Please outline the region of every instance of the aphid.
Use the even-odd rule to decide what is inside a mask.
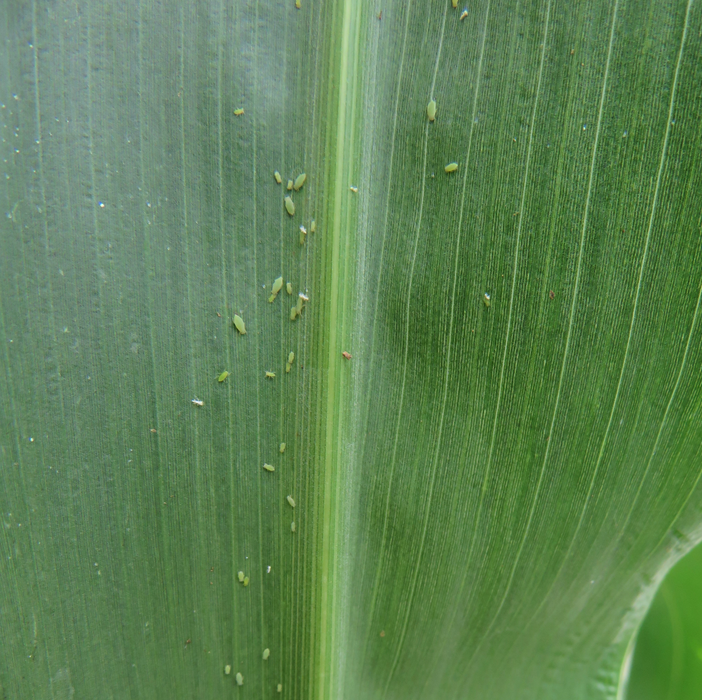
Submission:
[[[295,0],[295,6],[297,9],[301,9],[301,0]]]
[[[291,532],[294,533],[296,532],[296,525],[294,521],[292,521],[291,524]]]
[[[273,295],[277,295],[280,291],[282,289],[283,283],[283,277],[281,276],[274,281],[272,288],[272,293]]]
[[[249,577],[245,577],[243,581],[244,588],[245,587],[247,587],[249,583]]]
[[[243,675],[239,672],[237,672],[236,677],[236,681],[238,686],[243,686],[244,680]]]
[[[275,471],[275,467],[266,463],[264,463],[263,467],[266,471],[273,472]]]
[[[312,220],[310,226],[310,233],[315,233],[316,229],[316,221],[314,220]]]
[[[290,315],[290,319],[291,321],[295,321],[297,317],[298,313],[298,311],[296,307],[292,307],[291,310]]]
[[[239,582],[243,582],[245,577],[243,571],[239,571],[237,575],[238,577]]]
[[[227,664],[224,668],[225,675],[230,675],[231,671],[231,665]]]
[[[292,508],[295,508],[295,502],[291,495],[288,495],[286,498],[288,502]]]
[[[452,6],[455,10],[456,9],[458,4],[458,0],[452,0]]]
[[[286,285],[286,290],[288,294],[288,295],[292,295],[293,291],[293,288],[291,283],[289,281]]]
[[[288,214],[292,217],[295,213],[295,207],[292,198],[289,196],[287,196],[284,201],[286,210]]]
[[[224,382],[226,379],[230,374],[228,371],[223,371],[218,377],[218,382]]]
[[[300,229],[299,239],[300,245],[304,245],[305,241],[305,237],[306,231],[302,225]]]
[[[244,110],[243,108],[239,108],[234,110],[234,115],[236,116],[240,116],[244,114]]]
[[[284,453],[285,452],[286,444],[287,443],[284,442],[280,443],[279,450],[280,453]]]
[[[278,684],[277,687],[277,692],[282,692],[282,684]]]
[[[193,404],[199,407],[201,407],[204,405],[204,401],[203,401],[199,399],[195,398],[191,400]]]
[[[270,371],[265,371],[265,377],[271,379],[275,378],[275,373]]]
[[[291,365],[290,363],[286,363],[286,365],[285,369],[286,373],[289,373],[291,369]]]
[[[297,303],[295,308],[296,308],[297,315],[300,315],[303,307],[303,300],[300,294],[298,297]]]
[[[345,351],[343,351],[342,354],[343,357],[348,360],[352,359],[352,355],[349,353]]]
[[[265,650],[264,648],[263,654],[262,656],[263,660],[268,660],[268,659],[270,655],[270,651],[267,647]]]
[[[446,173],[450,173],[455,172],[458,168],[458,164],[455,162],[454,162],[447,164],[445,167],[445,171]]]
[[[286,187],[288,191],[291,191],[293,188],[293,182],[290,178],[287,182],[287,186]]]
[[[483,300],[486,307],[490,307],[490,296],[486,291],[483,296]]]
[[[267,567],[267,573],[270,573],[271,571],[271,567],[269,564]]]
[[[244,321],[240,316],[235,314],[233,318],[233,324],[241,335],[246,334],[246,330]]]
[[[350,186],[350,190],[354,193],[358,193],[358,187],[354,186]]]
[[[295,356],[294,352],[291,351],[288,356],[288,361],[287,359],[288,364],[293,364],[295,357]]]
[[[157,429],[153,428],[152,429],[151,427],[150,432],[155,434],[156,432],[157,434]]]
[[[282,184],[282,178],[278,170],[274,171],[274,177],[277,183],[278,184]]]
[[[299,191],[302,187],[304,184],[306,180],[306,174],[302,173],[295,179],[294,183],[294,187],[295,191]]]
[[[308,234],[307,233],[307,230],[302,224],[299,228],[301,233],[304,235]]]
[[[465,19],[468,15],[468,11],[469,10],[465,9],[461,12],[460,19],[461,21]]]
[[[549,296],[552,301],[555,297],[555,294],[553,290],[550,290],[549,292]]]
[[[435,119],[437,111],[436,101],[432,99],[427,106],[427,114],[429,121],[433,122]]]

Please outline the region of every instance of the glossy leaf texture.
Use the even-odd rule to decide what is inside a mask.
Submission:
[[[698,2],[476,2],[463,9],[446,2],[290,1],[8,2],[0,11],[2,157],[0,247],[0,509],[3,517],[0,624],[7,640],[0,679],[6,697],[282,697],[357,700],[408,698],[614,698],[623,691],[634,634],[666,570],[701,538],[702,254],[700,199],[702,188],[702,8]],[[285,187],[305,173],[300,190]]]

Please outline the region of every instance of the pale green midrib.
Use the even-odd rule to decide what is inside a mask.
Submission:
[[[348,84],[349,68],[353,63],[353,57],[348,53],[355,44],[356,37],[352,37],[352,7],[356,4],[356,0],[347,0],[342,10],[339,74],[335,83],[338,87],[337,116],[335,131],[331,140],[336,158],[333,168],[333,192],[330,210],[332,214],[330,236],[331,273],[329,279],[329,311],[326,318],[328,343],[325,362],[328,369],[327,378],[324,432],[324,454],[322,467],[323,493],[321,520],[321,538],[319,618],[319,645],[316,651],[315,677],[310,687],[312,694],[316,693],[319,700],[326,698],[329,691],[328,676],[332,667],[331,628],[334,621],[332,612],[334,583],[332,538],[336,523],[336,513],[332,511],[332,489],[336,465],[334,445],[335,428],[340,429],[337,392],[338,348],[338,341],[335,331],[339,317],[339,291],[342,281],[340,277],[339,252],[342,237],[341,222],[342,218],[345,159],[339,155],[346,153],[345,138],[350,97]]]

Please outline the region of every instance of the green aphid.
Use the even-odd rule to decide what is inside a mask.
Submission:
[[[295,213],[295,206],[291,197],[287,196],[284,201],[286,210],[288,214],[292,217]]]
[[[295,191],[299,191],[302,187],[304,184],[306,180],[306,174],[302,173],[295,179],[294,184],[294,189]]]
[[[233,324],[241,335],[246,334],[246,330],[244,321],[240,316],[235,314],[233,320]]]
[[[275,373],[270,371],[265,371],[265,377],[271,379],[275,378]]]
[[[292,191],[293,187],[293,179],[292,181],[291,179],[287,181],[287,185],[286,187],[288,191]]]
[[[306,236],[305,237],[306,231],[301,225],[300,229],[299,240],[300,245],[304,245]]]
[[[231,665],[227,664],[224,668],[225,675],[230,675],[231,671]]]
[[[267,661],[270,656],[270,649],[266,648],[267,649],[264,649],[262,657],[265,662],[266,659]]]
[[[243,582],[245,577],[245,576],[243,571],[239,571],[237,575],[238,577],[239,582]]]
[[[245,577],[243,581],[244,588],[245,587],[247,587],[249,583],[249,577]]]
[[[279,172],[277,171],[278,170],[274,171],[274,177],[277,183],[278,184],[282,184],[282,178]]]
[[[288,502],[292,508],[295,508],[295,502],[291,495],[288,495],[286,498]]]
[[[294,521],[292,521],[291,524],[291,532],[294,533],[296,532],[296,525]]]
[[[244,680],[243,675],[239,672],[237,672],[236,677],[236,681],[238,686],[243,686]]]
[[[270,472],[274,472],[275,471],[275,467],[271,465],[264,463],[263,467],[266,471]]]
[[[282,684],[278,684],[277,687],[277,692],[280,693],[282,692]]]
[[[446,173],[450,173],[455,172],[458,168],[458,164],[455,162],[454,162],[447,164],[445,167],[445,171]]]
[[[296,310],[298,315],[301,314],[303,307],[303,299],[301,295],[299,295],[298,298],[296,306]]]
[[[228,371],[223,371],[218,377],[218,382],[224,382],[230,374]]]
[[[290,363],[286,363],[286,365],[285,369],[286,373],[289,373],[291,369],[291,367]]]
[[[239,116],[240,116],[244,114],[244,109],[242,108],[238,108],[234,110],[234,115]]]
[[[270,303],[272,303],[275,301],[276,297],[276,295],[275,294],[271,294],[268,299],[269,304]]]
[[[310,233],[315,233],[316,231],[316,221],[314,220],[312,220],[310,226]]]
[[[285,452],[286,444],[285,442],[281,442],[279,447],[279,451],[281,454]]]
[[[288,356],[288,361],[287,359],[288,364],[292,365],[294,361],[295,357],[295,356],[294,352],[291,351]]]
[[[281,276],[274,281],[272,289],[272,292],[275,296],[279,293],[282,288],[283,284],[283,277]]]
[[[436,101],[432,99],[427,106],[427,115],[430,122],[433,122],[435,119],[437,111]]]
[[[484,293],[483,298],[484,303],[486,307],[490,307],[491,299],[489,294],[488,293]]]
[[[289,281],[286,285],[286,290],[288,294],[288,295],[292,295],[293,291],[293,288],[291,283]]]
[[[290,319],[291,321],[295,321],[297,317],[298,313],[298,311],[296,307],[292,307],[290,314]]]

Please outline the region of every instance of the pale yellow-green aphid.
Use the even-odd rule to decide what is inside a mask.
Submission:
[[[279,450],[280,453],[284,453],[285,452],[286,444],[287,443],[284,442],[280,443]]]
[[[289,179],[287,182],[287,186],[286,187],[288,191],[292,191],[293,187],[293,180]]]
[[[239,571],[237,575],[238,577],[239,582],[243,582],[245,577],[245,576],[243,571]]]
[[[274,372],[269,371],[265,371],[265,374],[266,378],[272,379],[276,376]]]
[[[292,365],[293,361],[294,363],[295,356],[294,352],[291,351],[289,354],[287,362]]]
[[[296,307],[292,307],[290,314],[290,319],[291,321],[295,321],[297,317],[298,313],[298,311]]]
[[[295,6],[297,9],[301,9],[301,0],[295,0]]]
[[[490,307],[490,303],[491,303],[490,299],[490,295],[488,293],[484,293],[483,298],[484,303],[486,307]]]
[[[244,110],[243,108],[239,108],[234,110],[234,115],[239,116],[243,115],[244,114]]]
[[[295,207],[292,198],[289,196],[287,196],[284,201],[286,210],[288,214],[292,217],[295,213]]]
[[[231,672],[231,665],[227,664],[224,668],[225,675],[229,675]]]
[[[292,508],[295,508],[295,502],[291,495],[289,495],[286,497],[288,502]]]
[[[467,9],[464,9],[461,14],[460,17],[461,22],[463,20],[468,16],[468,12]]]
[[[274,177],[277,183],[278,184],[282,184],[282,178],[279,172],[277,171],[278,170],[274,171]]]
[[[285,369],[286,373],[289,373],[291,369],[291,365],[290,363],[286,363],[286,365]]]
[[[236,677],[236,681],[238,686],[243,686],[244,680],[243,675],[239,672],[237,672]]]
[[[296,310],[298,315],[300,315],[303,308],[303,300],[301,295],[298,295],[298,298],[296,306]]]
[[[300,229],[299,239],[300,245],[304,245],[305,242],[306,230],[302,225]]]
[[[310,233],[315,233],[316,231],[316,221],[314,220],[312,220],[310,226]]]
[[[306,174],[302,173],[295,179],[294,186],[295,191],[299,191],[304,184],[306,179]]]
[[[358,187],[354,186],[350,186],[350,190],[354,193],[358,193]]]
[[[273,472],[275,471],[275,467],[271,465],[264,463],[263,467],[266,471]]]
[[[291,283],[289,281],[286,285],[286,290],[288,294],[288,295],[292,295],[293,291],[293,288]]]
[[[280,693],[282,692],[282,684],[278,684],[277,687],[277,692]]]
[[[245,577],[243,583],[243,584],[246,588],[247,585],[248,587],[249,579],[248,577]]]
[[[233,323],[237,330],[241,335],[246,334],[246,330],[244,321],[240,316],[235,314],[233,319]]]
[[[230,374],[228,371],[223,371],[218,377],[218,382],[224,382],[226,379]]]
[[[436,101],[432,99],[428,104],[427,109],[427,114],[429,121],[433,122],[435,119],[437,111]]]
[[[291,532],[294,533],[296,532],[296,525],[294,521],[292,521],[291,524]]]
[[[454,162],[447,164],[445,167],[445,171],[446,173],[450,173],[455,172],[458,168],[458,164],[455,162]]]
[[[270,656],[270,649],[266,648],[265,650],[264,648],[263,654],[262,656],[263,660],[268,660],[268,659]]]
[[[278,277],[273,283],[273,289],[271,289],[271,293],[277,296],[279,291],[283,288],[283,279],[282,277]]]
[[[458,0],[452,0],[452,6],[455,10],[456,9],[458,4]]]

